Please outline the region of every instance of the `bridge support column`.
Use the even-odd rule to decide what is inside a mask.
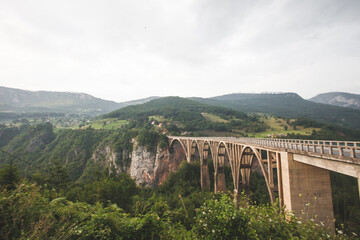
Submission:
[[[360,174],[359,172],[358,182],[358,186],[359,198],[360,196]]]
[[[218,169],[218,171],[214,173],[214,178],[215,182],[214,187],[215,193],[221,193],[221,192],[225,193],[226,191],[225,175],[223,166],[219,166]]]
[[[204,150],[202,155],[200,152],[201,174],[201,189],[204,190],[210,190],[210,183],[209,174],[207,158],[208,158],[208,149]]]
[[[290,211],[293,211],[298,218],[307,219],[314,219],[317,223],[322,222],[329,227],[334,228],[334,220],[330,174],[328,170],[323,169],[302,163],[293,160],[293,153],[281,152],[281,176],[283,192],[283,197],[285,208]]]

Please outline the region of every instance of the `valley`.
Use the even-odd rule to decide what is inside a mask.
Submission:
[[[139,223],[151,215],[156,216],[164,222],[159,233],[169,236],[173,234],[164,230],[168,224],[179,223],[176,233],[198,236],[199,232],[190,227],[195,218],[202,218],[196,212],[203,207],[204,198],[208,199],[208,204],[215,204],[214,199],[222,204],[216,207],[229,207],[229,201],[214,192],[214,167],[211,157],[207,163],[210,179],[210,191],[201,190],[199,175],[200,169],[199,156],[195,154],[194,163],[184,163],[185,156],[180,152],[168,149],[167,135],[201,137],[199,136],[277,138],[292,138],[336,140],[360,140],[360,129],[340,125],[321,122],[311,118],[295,117],[280,117],[277,112],[254,110],[254,112],[241,112],[232,105],[220,106],[216,104],[203,103],[197,100],[177,97],[156,98],[129,105],[103,114],[90,115],[78,114],[72,112],[40,113],[3,112],[0,128],[0,166],[0,179],[3,185],[9,171],[13,171],[11,176],[17,176],[16,182],[27,181],[36,184],[36,188],[28,187],[27,192],[50,201],[58,201],[60,205],[56,205],[59,211],[69,208],[72,202],[79,202],[88,208],[94,208],[96,203],[101,203],[101,207],[90,211],[125,211],[127,215],[122,218],[134,223],[134,228],[141,228]],[[359,216],[356,179],[333,174],[331,176],[333,192],[334,210],[338,228],[345,224],[344,231],[350,234],[357,231],[357,220]],[[252,211],[277,211],[273,209],[266,210],[261,204],[269,204],[270,200],[267,193],[264,179],[258,166],[254,166],[251,178],[251,194],[247,196],[256,207]],[[225,166],[224,171],[228,172],[226,181],[229,197],[233,190],[230,166]],[[172,217],[166,219],[158,209],[165,208]],[[313,234],[327,234],[318,230],[309,225],[305,229],[311,229]],[[306,230],[297,225],[298,234],[304,236]],[[2,196],[10,201],[11,197],[6,191]],[[278,224],[289,225],[278,218]],[[269,234],[268,232],[260,233],[260,229],[256,228],[258,234]],[[131,227],[127,234],[135,234]],[[15,185],[16,191],[25,191]],[[262,224],[253,218],[253,224]],[[111,228],[114,234],[120,229]],[[154,234],[155,229],[151,228],[150,234]],[[351,110],[351,114],[355,114],[357,110]],[[325,107],[326,111],[333,109]],[[115,208],[111,203],[117,203]]]

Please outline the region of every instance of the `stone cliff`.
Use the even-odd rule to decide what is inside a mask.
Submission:
[[[103,166],[114,170],[117,174],[124,173],[130,173],[130,162],[131,162],[129,150],[125,149],[121,152],[117,152],[112,149],[109,145],[100,145],[95,151],[92,155],[92,160],[97,163],[98,163]]]
[[[129,174],[136,182],[136,184],[142,187],[155,187],[163,183],[171,173],[177,171],[178,168],[183,160],[186,159],[185,155],[180,145],[176,144],[173,147],[170,151],[167,148],[161,149],[158,145],[155,152],[148,151],[145,146],[140,146],[136,141],[133,145],[133,152],[130,152],[125,149],[122,153],[115,152],[109,145],[100,145],[95,151],[92,156],[93,161],[111,169],[115,169],[116,173],[119,174],[124,172]]]
[[[136,181],[137,185],[145,187],[155,187],[163,183],[171,173],[177,171],[180,164],[185,158],[185,153],[177,148],[182,147],[179,145],[174,145],[175,150],[170,151],[167,148],[161,149],[158,145],[155,153],[149,152],[144,146],[140,146],[135,143],[131,161],[130,174]]]

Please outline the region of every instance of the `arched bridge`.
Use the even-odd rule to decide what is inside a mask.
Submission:
[[[319,222],[326,222],[328,226],[333,227],[333,209],[330,176],[329,170],[357,178],[360,192],[360,142],[338,141],[283,139],[236,138],[228,137],[190,137],[168,136],[170,149],[176,141],[181,145],[185,153],[187,161],[191,162],[191,156],[198,152],[201,164],[201,187],[208,190],[210,186],[207,158],[211,156],[214,166],[214,186],[215,192],[226,192],[224,165],[230,165],[232,174],[235,195],[243,189],[248,189],[250,184],[251,165],[257,161],[263,174],[271,201],[275,201],[275,192],[278,192],[280,205],[298,215],[305,212],[307,217],[314,218]]]

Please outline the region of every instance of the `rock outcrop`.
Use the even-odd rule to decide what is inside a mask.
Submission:
[[[130,173],[130,159],[129,152],[126,148],[121,152],[117,152],[113,150],[110,146],[106,145],[100,145],[95,151],[92,155],[92,160],[97,163],[100,163],[102,166],[115,170],[116,174],[125,173]]]
[[[154,187],[154,174],[156,154],[147,150],[146,147],[138,145],[137,141],[134,144],[131,160],[130,171],[130,176],[135,179],[137,185],[144,187]]]
[[[128,173],[135,181],[138,186],[145,187],[155,187],[162,184],[169,176],[171,172],[177,171],[181,163],[186,157],[184,152],[180,144],[175,144],[170,151],[167,148],[161,149],[158,145],[155,152],[148,151],[146,147],[139,145],[136,141],[133,144],[133,151],[131,152],[125,149],[122,153],[114,151],[110,146],[103,144],[96,149],[92,155],[92,160],[97,163],[110,169],[114,169],[117,174],[124,173]]]

